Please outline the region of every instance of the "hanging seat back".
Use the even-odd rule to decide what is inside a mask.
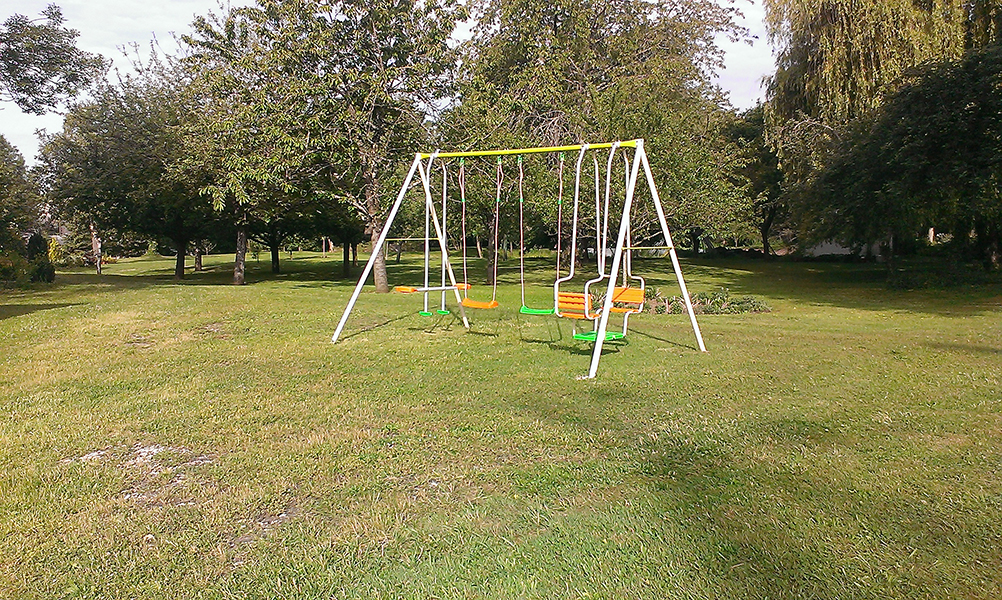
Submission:
[[[594,317],[591,314],[591,303],[592,299],[591,294],[587,294],[572,292],[558,292],[557,299],[557,308],[560,316],[577,319],[590,319]]]
[[[642,288],[626,287],[615,287],[613,295],[613,303],[612,312],[621,313],[637,313],[642,312],[645,299],[645,290]],[[616,304],[625,305],[627,306],[616,306]]]

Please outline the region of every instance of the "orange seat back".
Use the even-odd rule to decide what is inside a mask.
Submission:
[[[558,292],[557,304],[558,310],[566,316],[574,318],[581,318],[589,314],[591,310],[591,294],[586,295],[582,293],[566,292]]]
[[[644,289],[628,287],[615,287],[613,297],[613,302],[618,303],[634,304],[639,305],[644,303],[645,295]]]

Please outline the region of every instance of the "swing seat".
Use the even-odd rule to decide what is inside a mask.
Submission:
[[[550,315],[554,314],[554,309],[535,309],[522,305],[519,311],[521,314],[532,315]]]
[[[560,316],[567,318],[578,319],[593,319],[590,314],[591,306],[591,294],[587,294],[571,292],[558,292],[557,306]]]
[[[464,307],[479,309],[493,309],[499,307],[499,303],[495,300],[487,301],[479,301],[468,298],[463,298],[462,303]]]
[[[394,291],[401,293],[413,293],[417,292],[417,288],[409,286],[395,286]]]
[[[597,331],[592,331],[574,334],[573,338],[577,340],[595,342],[597,338]],[[611,331],[607,331],[605,335],[605,341],[616,341],[624,339],[625,335],[621,332]]]
[[[627,313],[632,314],[641,312],[643,304],[645,300],[645,292],[642,288],[620,287],[615,287],[613,295],[613,303],[632,305],[632,306],[619,307],[615,306],[611,307],[611,312],[618,313]]]

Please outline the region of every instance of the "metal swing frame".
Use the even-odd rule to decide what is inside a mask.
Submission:
[[[388,235],[394,220],[412,184],[415,173],[419,174],[424,193],[426,206],[431,215],[450,285],[444,287],[454,292],[465,328],[469,326],[454,272],[448,258],[447,243],[435,209],[432,194],[430,176],[433,160],[440,159],[559,152],[579,152],[578,173],[584,153],[589,150],[620,148],[634,148],[634,154],[628,176],[624,203],[614,252],[608,274],[608,286],[598,318],[598,324],[588,372],[585,378],[594,378],[597,373],[614,301],[615,290],[629,245],[630,216],[642,167],[676,277],[700,351],[707,351],[694,313],[667,222],[665,214],[642,139],[621,142],[487,151],[417,153],[409,171],[385,222],[371,255],[331,338],[332,344],[337,342]]]

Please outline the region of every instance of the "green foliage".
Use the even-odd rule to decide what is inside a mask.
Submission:
[[[848,243],[863,244],[895,237],[913,237],[921,228],[933,226],[963,241],[973,229],[979,255],[990,265],[998,265],[1002,240],[1002,197],[999,192],[1002,173],[999,158],[1002,154],[1002,47],[970,52],[963,60],[931,64],[911,74],[898,92],[891,95],[872,118],[861,123],[844,142],[813,188],[812,226],[819,237],[836,237]]]
[[[954,0],[927,2],[904,0],[855,1],[851,0],[766,0],[765,5],[770,38],[778,51],[777,71],[768,81],[770,108],[783,120],[807,117],[816,118],[829,125],[839,124],[860,116],[879,105],[882,95],[893,90],[899,78],[910,68],[930,59],[957,58],[963,52],[965,31],[965,3]]]
[[[179,131],[186,113],[183,75],[155,55],[146,65],[139,65],[138,73],[119,77],[117,82],[100,82],[88,100],[75,104],[66,116],[62,131],[46,138],[41,152],[44,180],[49,198],[64,220],[74,220],[85,227],[94,221],[103,236],[109,229],[146,238],[169,238],[183,255],[188,243],[207,234],[212,227],[213,215],[210,203],[199,195],[197,174],[189,173],[179,176],[172,168],[186,153]],[[176,276],[183,276],[183,264]]]
[[[22,287],[32,283],[52,283],[55,278],[55,268],[49,260],[46,253],[33,259],[29,260],[17,254],[0,254],[0,283],[11,284]]]
[[[768,256],[771,252],[770,239],[770,232],[775,225],[782,224],[788,215],[788,207],[782,194],[783,190],[784,175],[779,166],[778,156],[767,140],[765,108],[761,103],[739,115],[728,127],[727,135],[740,149],[743,165],[735,170],[737,175],[745,179],[741,183],[744,194],[753,201],[752,207],[760,234],[764,253]]]
[[[286,221],[300,215],[316,216],[316,227],[337,237],[351,237],[348,232],[356,230],[351,216],[337,205],[347,202],[355,207],[378,235],[384,208],[380,198],[405,157],[422,144],[424,114],[445,92],[454,55],[446,43],[461,12],[453,1],[435,2],[350,0],[330,3],[311,0],[280,2],[265,0],[255,7],[229,9],[225,14],[196,18],[193,34],[183,38],[190,51],[184,62],[193,78],[193,118],[186,132],[192,150],[187,167],[209,172],[201,191],[211,197],[216,208],[228,206],[236,223],[265,232],[273,248],[300,226]],[[331,224],[344,220],[346,228]]]
[[[51,3],[42,12],[43,19],[34,20],[19,14],[12,15],[0,27],[0,100],[12,101],[25,112],[43,114],[68,98],[74,96],[100,74],[104,64],[100,56],[83,52],[75,47],[78,31],[63,27],[64,20],[60,8]]]
[[[771,312],[772,308],[764,301],[749,295],[732,298],[729,289],[723,288],[716,291],[691,293],[690,300],[694,314],[727,314],[760,313]],[[684,299],[680,296],[663,297],[660,288],[648,287],[645,293],[645,312],[657,314],[687,314]]]
[[[736,148],[721,137],[725,116],[711,75],[722,59],[713,41],[717,34],[737,36],[743,33],[733,22],[734,8],[700,0],[679,3],[624,0],[609,3],[488,0],[475,4],[478,23],[473,38],[465,47],[458,104],[446,115],[440,130],[450,146],[475,149],[545,146],[643,137],[674,227],[681,228],[699,227],[714,235],[733,232],[745,220],[748,202],[724,175],[737,161]],[[555,231],[558,160],[554,156],[544,164],[527,164],[529,186],[544,202],[528,202],[530,238],[544,239]],[[472,198],[473,225],[479,236],[488,233],[493,210],[492,165],[485,165],[479,173],[486,183]],[[637,239],[656,234],[654,211],[635,215]],[[565,191],[573,189],[573,156],[568,159]],[[589,158],[582,197],[590,197],[591,162]],[[617,173],[613,188],[621,188],[623,177]],[[583,221],[589,220],[587,201]],[[505,198],[514,195],[506,187]]]
[[[19,151],[0,134],[0,252],[13,253],[23,253],[25,250],[22,235],[37,226],[39,200],[36,186],[29,176],[22,156]]]

